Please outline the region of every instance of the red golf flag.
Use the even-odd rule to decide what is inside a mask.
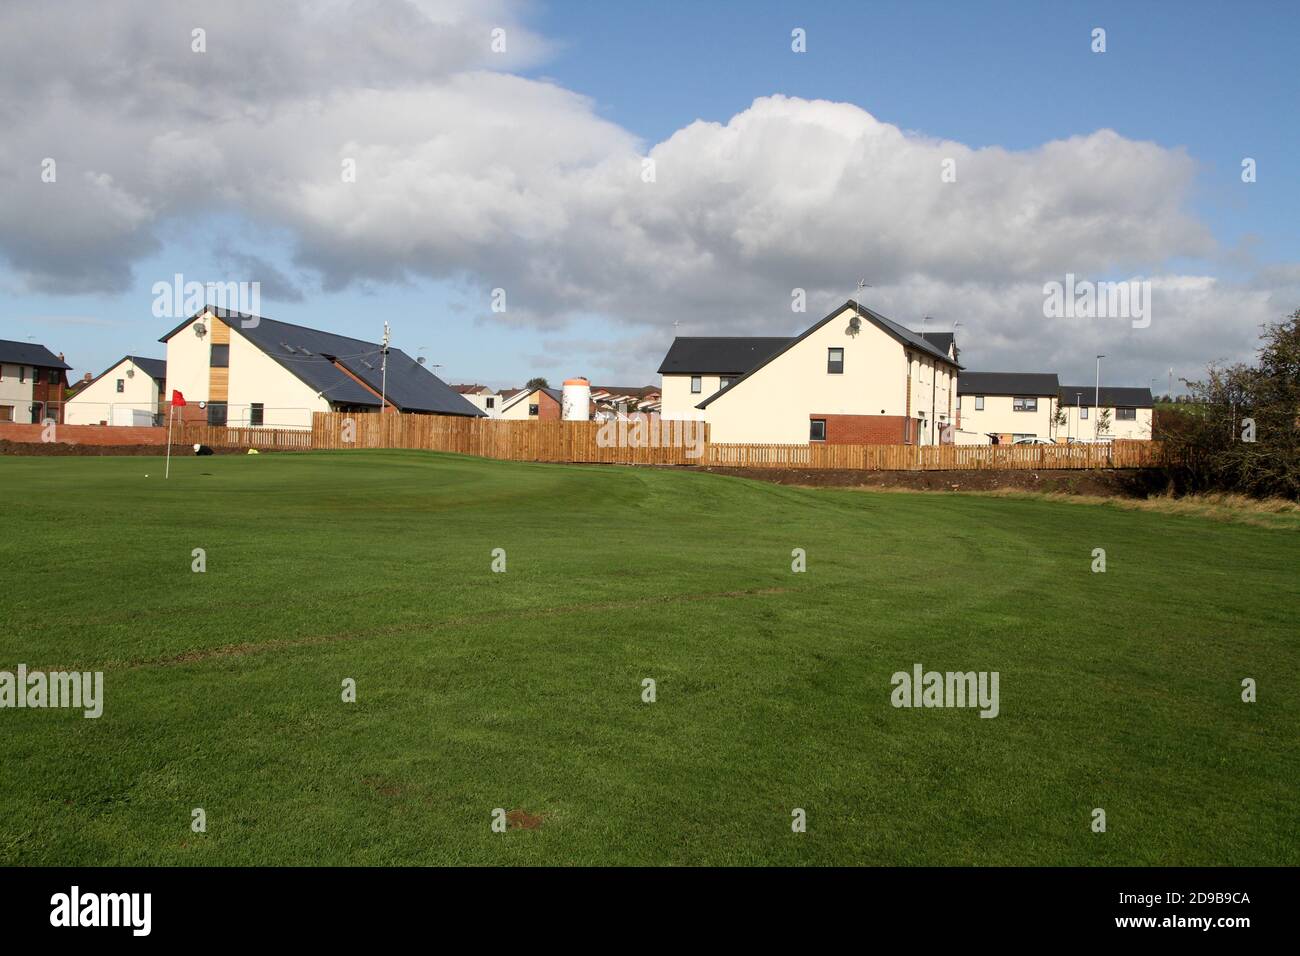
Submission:
[[[187,404],[182,393],[178,390],[173,390],[172,394],[171,405],[179,407]]]

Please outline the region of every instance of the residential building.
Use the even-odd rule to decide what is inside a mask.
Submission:
[[[386,364],[380,344],[251,315],[207,308],[179,324],[159,340],[166,344],[166,396],[179,389],[187,403],[177,417],[205,420],[211,425],[254,426],[309,429],[315,412],[344,411],[377,411],[481,417],[485,414],[399,348],[388,348]]]
[[[702,417],[709,423],[711,441],[723,443],[908,443],[935,444],[951,440],[960,367],[950,352],[874,311],[849,300],[795,338],[723,339],[676,338],[661,366],[664,418]]]
[[[513,395],[503,403],[499,418],[513,420],[557,421],[561,419],[562,405],[562,393],[560,389],[545,388],[511,390]]]
[[[623,386],[593,386],[591,388],[592,420],[604,420],[637,413],[650,414],[660,414],[662,405],[660,388],[656,386],[629,387]]]
[[[488,418],[498,418],[503,401],[500,395],[488,386],[477,384],[469,384],[465,385],[452,385],[452,389],[482,411]]]
[[[1065,412],[1066,422],[1060,433],[1067,438],[1092,438],[1152,439],[1153,398],[1149,388],[1100,386],[1100,417],[1097,411],[1097,385],[1093,385],[1061,386],[1058,393],[1060,406]],[[1099,421],[1104,427],[1099,432]]]
[[[658,371],[661,376],[661,409],[663,419],[696,420],[702,418],[697,405],[792,343],[792,337],[677,337],[673,342]]]
[[[0,340],[0,422],[39,424],[46,421],[63,422],[63,404],[69,367],[62,354],[56,355],[42,345],[26,342]]]
[[[1055,373],[989,372],[963,371],[958,388],[959,404],[958,427],[961,432],[987,436],[987,443],[1007,444],[1026,438],[1039,438],[1055,441],[1059,432],[1055,421],[1059,383]]]
[[[65,404],[65,423],[71,425],[146,426],[161,423],[167,363],[160,359],[127,355],[98,375],[81,385]]]

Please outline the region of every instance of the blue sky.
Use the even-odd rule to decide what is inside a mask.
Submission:
[[[854,104],[881,121],[918,136],[1019,151],[1103,129],[1189,155],[1196,167],[1185,209],[1213,235],[1214,253],[1188,255],[1175,248],[1159,264],[1136,258],[1131,270],[1153,268],[1259,286],[1261,270],[1300,263],[1300,180],[1295,173],[1300,149],[1300,72],[1294,64],[1300,5],[1266,3],[662,3],[556,2],[530,5],[515,14],[550,46],[545,55],[512,71],[590,98],[596,115],[652,147],[697,120],[724,124],[770,94]],[[508,385],[539,373],[554,381],[578,372],[628,385],[655,382],[657,359],[671,338],[678,307],[665,300],[663,314],[647,322],[618,319],[619,300],[653,308],[655,291],[633,283],[611,284],[605,308],[563,310],[565,317],[501,324],[483,313],[482,290],[495,284],[490,256],[462,274],[442,269],[396,282],[370,277],[336,289],[295,258],[295,227],[260,217],[257,207],[204,202],[168,206],[148,226],[157,250],[135,257],[127,287],[71,292],[0,270],[0,337],[36,340],[67,356],[78,372],[98,372],[124,353],[164,354],[156,339],[174,323],[150,315],[151,285],[178,272],[198,280],[237,278],[220,249],[250,253],[292,278],[300,293],[285,298],[264,287],[263,314],[375,340],[388,318],[398,346],[426,357],[446,380]],[[1166,358],[1170,348],[1146,347],[1121,368],[1132,384],[1144,384],[1177,362],[1179,374],[1194,374],[1200,358],[1237,357],[1245,336]],[[1029,363],[1055,363],[1064,378],[1090,367],[1092,342],[1055,352],[987,351],[974,339],[966,345],[978,368],[1003,367],[1018,357]],[[750,325],[745,315],[720,315],[713,330],[706,310],[688,316],[691,334],[742,334]],[[796,330],[816,317],[767,316],[753,321],[753,335]],[[841,270],[845,297],[860,274],[873,277],[871,261],[854,261]],[[1242,185],[1239,164],[1246,155],[1258,162],[1258,183]],[[808,52],[792,54],[790,33],[795,26],[807,30]],[[1105,28],[1107,51],[1099,56],[1089,49],[1092,28]],[[972,319],[991,344],[998,319]],[[713,283],[745,285],[747,277],[722,271]],[[1131,271],[1122,259],[1111,274],[1120,278]],[[1214,325],[1208,313],[1197,329]]]

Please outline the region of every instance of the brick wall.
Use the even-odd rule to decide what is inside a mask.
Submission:
[[[537,404],[539,405],[537,420],[546,421],[557,421],[561,419],[561,404],[544,392],[538,396],[539,400]]]
[[[858,415],[827,415],[811,413],[809,419],[824,419],[826,423],[826,444],[900,444],[914,439],[915,427],[908,434],[908,419],[904,416]]]
[[[58,443],[77,445],[135,445],[154,444],[166,446],[167,428],[87,425],[56,425],[55,438]],[[20,424],[0,423],[0,439],[23,443],[41,443],[44,426],[36,424]]]

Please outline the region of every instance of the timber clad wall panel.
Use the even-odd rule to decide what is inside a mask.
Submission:
[[[210,328],[211,340],[211,344],[215,345],[226,344],[230,344],[230,327],[219,319],[212,317],[208,323]]]
[[[216,446],[299,450],[322,449],[414,449],[449,452],[505,460],[551,462],[722,466],[726,467],[885,470],[1010,470],[1127,468],[1154,467],[1164,463],[1162,443],[1139,440],[1118,440],[1108,445],[935,446],[860,444],[708,444],[707,424],[692,422],[659,422],[660,437],[668,427],[673,443],[662,447],[630,447],[628,441],[605,448],[598,444],[602,423],[491,420],[448,416],[364,413],[314,413],[312,431],[263,428],[227,428],[177,422],[178,441]],[[702,429],[703,455],[689,458],[692,442],[682,440],[682,425]],[[633,426],[624,435],[634,435]]]
[[[228,401],[229,379],[229,368],[211,368],[209,379],[209,401],[224,402]]]

